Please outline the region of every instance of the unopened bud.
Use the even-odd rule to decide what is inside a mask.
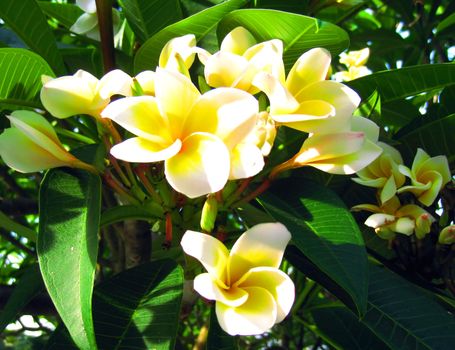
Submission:
[[[454,243],[455,241],[455,225],[451,225],[446,227],[440,232],[439,238],[438,240],[440,244],[444,244],[449,245]]]
[[[214,228],[218,210],[218,204],[216,199],[215,196],[209,195],[207,199],[204,204],[202,211],[200,223],[201,229],[207,232],[211,232]]]

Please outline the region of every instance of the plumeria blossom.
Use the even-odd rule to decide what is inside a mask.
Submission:
[[[455,243],[455,225],[450,225],[442,229],[439,235],[438,241],[440,244],[444,244],[449,245]]]
[[[327,50],[320,48],[315,48],[304,53],[295,63],[285,80],[268,73],[262,72],[255,77],[253,84],[267,94],[270,101],[270,114],[276,123],[309,133],[315,133],[319,132],[328,133],[350,131],[352,115],[360,102],[360,98],[356,92],[343,84],[337,82],[325,80],[330,67],[331,57]]]
[[[95,117],[99,117],[101,111],[109,104],[111,96],[118,94],[126,96],[131,96],[132,77],[120,70],[114,70],[108,73],[99,80],[91,74],[82,70],[78,70],[73,76],[63,76],[55,79],[47,76],[42,76],[43,85],[40,96],[43,105],[54,117],[61,118],[65,118],[79,114],[87,114]]]
[[[351,66],[353,67],[349,67],[347,71],[342,71],[336,72],[333,76],[334,79],[339,82],[346,82],[371,74],[371,70],[369,69],[365,66],[355,67],[357,66]]]
[[[0,156],[8,166],[20,172],[26,173],[40,171],[51,168],[65,166],[76,167],[88,169],[90,166],[77,159],[72,155],[63,147],[50,123],[42,116],[34,112],[28,111],[21,110],[13,112],[10,116],[7,116],[11,123],[11,128],[7,128],[0,136]]]
[[[430,157],[424,150],[418,148],[417,152],[412,165],[411,169],[403,165],[399,165],[399,171],[403,174],[411,179],[411,185],[402,187],[398,191],[398,193],[409,192],[413,193],[422,204],[429,206],[433,203],[441,189],[451,180],[451,175],[447,159],[447,157],[442,155],[434,157]]]
[[[393,197],[396,193],[397,189],[403,185],[405,181],[405,176],[399,172],[398,166],[403,163],[400,153],[394,148],[382,142],[376,143],[384,150],[378,158],[365,168],[357,172],[357,178],[353,178],[352,180],[362,185],[371,187],[378,188],[379,196],[381,203],[384,203]]]
[[[374,228],[376,233],[382,238],[387,239],[395,238],[395,233],[400,233],[408,236],[415,232],[417,238],[421,239],[431,231],[431,224],[435,221],[434,217],[424,209],[419,206],[412,204],[402,206],[398,198],[396,195],[379,207],[375,205],[367,204],[362,204],[354,206],[351,210],[366,210],[374,213],[365,220],[365,225]]]
[[[204,50],[200,49],[198,55],[201,62],[205,65],[204,72],[205,78],[208,84],[213,87],[235,87],[249,92],[254,94],[260,91],[252,85],[253,78],[260,72],[266,72],[280,79],[284,78],[284,65],[282,60],[283,44],[281,40],[275,39],[263,42],[257,44],[255,39],[249,31],[242,27],[237,27],[225,36],[220,46],[220,51],[212,55]]]
[[[340,54],[340,63],[344,64],[348,67],[357,67],[364,66],[367,61],[369,57],[370,52],[369,48],[363,48],[365,49],[354,51],[350,51],[346,53],[344,52]]]
[[[209,235],[193,231],[186,231],[182,239],[181,244],[185,253],[199,260],[207,271],[197,276],[194,281],[194,289],[202,296],[207,299],[216,301],[216,312],[221,328],[231,335],[256,335],[267,331],[275,324],[282,321],[290,311],[295,297],[294,285],[291,279],[279,269],[285,248],[291,238],[289,231],[281,223],[266,223],[254,226],[241,235],[230,251],[217,239]]]
[[[102,112],[102,117],[111,119],[136,136],[114,146],[110,151],[113,156],[122,160],[141,163],[165,161],[165,174],[168,181],[174,189],[192,198],[217,191],[223,188],[229,177],[240,178],[245,174],[251,176],[262,170],[263,158],[260,151],[245,153],[240,157],[231,157],[231,154],[255,126],[258,112],[258,102],[254,97],[242,90],[230,88],[218,88],[201,95],[190,79],[180,73],[158,68],[155,74],[155,96],[146,96],[128,97],[114,101]]]
[[[188,75],[188,69],[190,68],[194,61],[197,49],[196,48],[196,39],[194,34],[190,34],[172,39],[164,46],[160,54],[159,61],[159,66],[166,69],[180,72],[180,73]]]
[[[276,129],[275,123],[268,113],[263,111],[258,114],[257,124],[254,129],[247,138],[247,143],[256,145],[260,149],[263,156],[268,156],[272,148],[276,135],[277,130]]]
[[[76,34],[84,35],[94,40],[100,41],[100,35],[99,30],[96,4],[96,0],[76,0],[76,5],[84,11],[84,12],[69,29]],[[113,25],[114,35],[118,33],[120,29],[120,13],[114,7],[112,11],[113,19]]]

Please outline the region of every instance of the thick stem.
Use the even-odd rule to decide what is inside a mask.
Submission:
[[[97,13],[101,42],[101,46],[103,59],[104,73],[108,72],[115,69],[114,37],[113,29],[112,12],[112,0],[96,0]]]

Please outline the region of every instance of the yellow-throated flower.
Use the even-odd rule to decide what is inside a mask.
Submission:
[[[230,88],[220,88],[212,90],[202,95],[187,77],[180,73],[158,68],[155,74],[155,96],[128,97],[112,102],[102,113],[102,117],[110,118],[136,136],[114,146],[111,150],[112,156],[126,161],[139,163],[165,161],[165,174],[168,181],[174,189],[192,198],[217,191],[223,188],[229,177],[236,178],[253,176],[263,168],[263,158],[259,149],[255,152],[250,152],[239,159],[230,155],[233,151],[253,129],[256,123],[258,108],[258,102],[254,97],[242,90]]]
[[[202,296],[207,299],[216,301],[216,314],[221,327],[228,333],[232,335],[251,335],[260,334],[268,330],[275,324],[282,321],[290,311],[293,303],[295,294],[293,281],[286,274],[279,269],[285,248],[291,237],[289,232],[281,223],[267,223],[254,226],[241,235],[230,251],[217,239],[209,235],[193,231],[186,231],[182,239],[181,244],[185,253],[199,260],[207,271],[197,276],[194,281],[194,289]]]
[[[43,84],[40,95],[43,106],[55,117],[60,118],[65,118],[79,114],[87,114],[95,117],[99,117],[100,113],[109,103],[112,96],[117,94],[127,96],[131,95],[132,78],[127,74],[119,70],[115,70],[108,73],[99,80],[91,74],[82,70],[78,70],[73,76],[62,76],[55,79],[47,76],[42,76]]]
[[[440,191],[451,179],[451,175],[447,159],[447,157],[442,155],[434,157],[430,157],[424,150],[418,148],[411,169],[403,165],[399,165],[399,171],[403,174],[411,179],[411,185],[398,189],[398,193],[409,192],[413,193],[422,204],[429,206],[434,202]]]
[[[0,136],[0,156],[8,166],[20,172],[26,173],[40,171],[51,168],[64,166],[77,167],[86,169],[91,167],[76,158],[72,155],[63,147],[50,123],[42,116],[34,112],[21,110],[15,111],[9,116],[7,116],[11,123],[11,128],[7,128]]]

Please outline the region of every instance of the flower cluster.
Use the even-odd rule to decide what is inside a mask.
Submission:
[[[339,62],[345,65],[349,70],[336,72],[334,75],[335,81],[348,81],[356,79],[366,75],[371,74],[371,72],[365,65],[369,57],[369,48],[365,48],[357,51],[352,51],[345,53],[340,54]]]
[[[436,220],[430,213],[419,205],[413,203],[404,205],[401,204],[398,195],[408,192],[413,194],[417,202],[424,206],[428,207],[433,204],[442,188],[451,180],[451,176],[447,158],[443,156],[430,157],[423,149],[418,149],[411,168],[406,167],[399,152],[394,148],[384,143],[378,143],[384,150],[380,157],[365,168],[357,172],[358,177],[352,180],[362,185],[377,188],[377,196],[380,205],[362,204],[354,206],[352,210],[366,210],[374,213],[365,221],[366,225],[372,227],[381,238],[388,239],[393,239],[396,232],[410,236],[414,233],[418,239],[424,238],[431,230],[431,224]],[[404,186],[407,177],[412,184]]]

